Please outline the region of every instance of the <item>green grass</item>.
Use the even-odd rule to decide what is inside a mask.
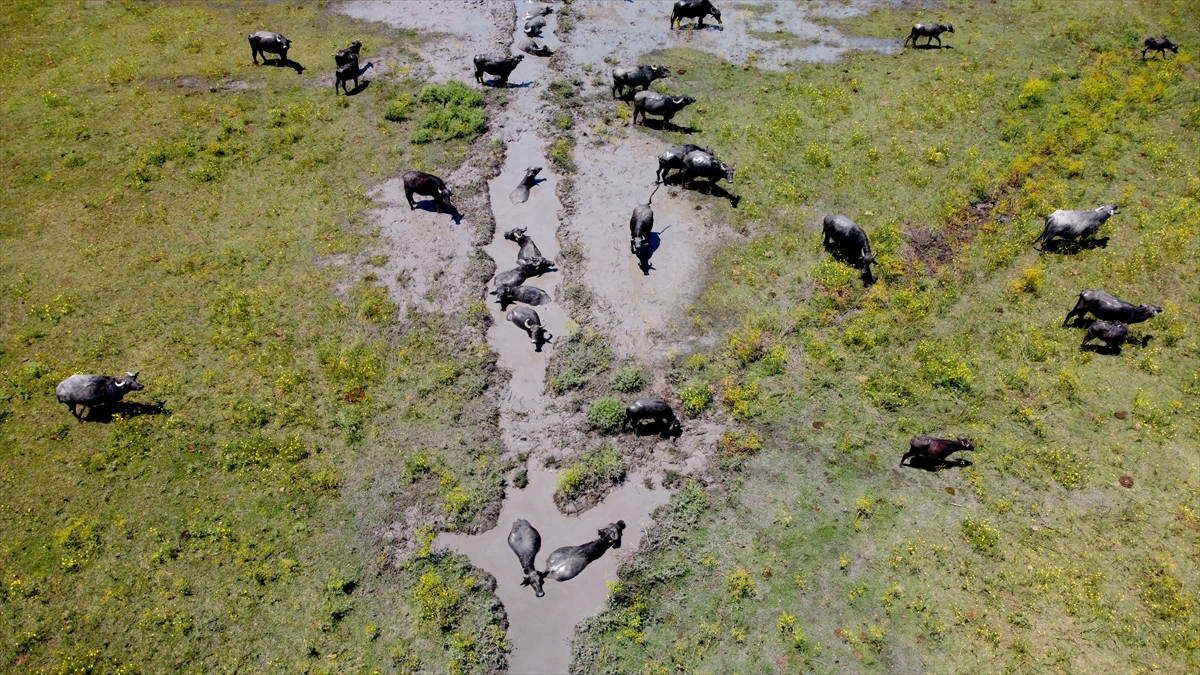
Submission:
[[[554,494],[556,504],[563,506],[585,497],[599,498],[608,489],[624,480],[626,472],[626,463],[619,450],[611,446],[604,446],[586,452],[561,473]]]
[[[646,386],[647,382],[646,376],[643,370],[637,364],[629,364],[620,368],[613,374],[612,389],[617,392],[628,393],[638,392]]]
[[[409,144],[418,121],[384,121],[391,102],[417,99],[421,84],[406,77],[418,38],[306,7],[251,3],[10,3],[0,21],[0,79],[4,174],[0,182],[0,629],[0,670],[18,672],[259,672],[285,665],[308,673],[419,667],[434,671],[488,672],[505,648],[494,600],[461,557],[427,552],[400,569],[374,534],[396,519],[394,493],[438,528],[473,527],[484,505],[496,499],[503,478],[489,404],[481,398],[495,364],[476,330],[463,330],[458,308],[404,317],[362,263],[371,253],[365,190],[406,166],[444,172],[468,152],[464,141]],[[120,373],[139,369],[146,388],[126,400],[144,405],[104,423],[77,424],[54,398],[55,383],[74,372]],[[330,53],[357,36],[367,51],[396,67],[357,96],[335,98],[329,90]],[[294,40],[290,56],[307,70],[251,65],[244,35],[261,27],[279,31]],[[422,453],[428,460],[406,480],[404,459]]]
[[[952,50],[911,50],[900,56],[853,54],[835,65],[805,65],[781,74],[736,67],[691,50],[650,55],[680,71],[679,88],[704,94],[680,122],[700,131],[663,138],[711,146],[724,161],[738,164],[738,209],[711,198],[716,218],[750,234],[715,251],[707,289],[693,312],[694,330],[724,335],[722,347],[675,360],[669,379],[679,388],[711,383],[718,410],[739,427],[719,445],[710,505],[691,527],[665,523],[648,537],[650,554],[624,566],[608,609],[590,622],[575,650],[581,672],[1112,672],[1189,671],[1200,666],[1200,614],[1193,589],[1200,580],[1195,436],[1200,425],[1196,256],[1200,245],[1200,179],[1191,160],[1200,149],[1191,126],[1200,98],[1194,49],[1164,62],[1139,60],[1141,36],[1165,33],[1197,45],[1196,2],[947,4],[934,13],[887,9],[837,25],[858,34],[901,37],[914,20],[953,21]],[[1138,338],[1117,357],[1078,350],[1082,330],[1058,325],[1083,288],[1102,288],[1134,302],[1162,305],[1166,313],[1133,329]],[[1105,225],[1108,247],[1040,255],[1030,248],[1045,215],[1058,208],[1088,208],[1118,202],[1123,212]],[[878,259],[878,283],[865,288],[855,271],[820,251],[819,221],[825,213],[845,213],[866,228]],[[977,443],[971,466],[934,473],[894,467],[912,434],[967,435]]]
[[[617,396],[607,395],[597,399],[590,404],[586,415],[588,424],[593,430],[609,434],[616,433],[625,428],[627,421],[625,406]]]

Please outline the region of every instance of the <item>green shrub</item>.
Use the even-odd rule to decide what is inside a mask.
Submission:
[[[456,139],[471,139],[486,130],[487,116],[481,95],[458,81],[452,79],[445,85],[428,84],[422,91],[419,97],[420,102],[431,109],[420,122],[412,138],[413,144],[422,144],[434,141],[448,141]]]
[[[571,334],[558,348],[549,366],[549,387],[557,395],[582,388],[596,375],[607,369],[612,357],[612,353],[603,335],[590,329],[586,329]]]
[[[630,364],[618,369],[614,375],[613,379],[612,388],[617,391],[625,393],[630,393],[639,391],[644,388],[647,382],[645,374],[640,367],[634,364]]]
[[[581,458],[570,466],[561,474],[554,496],[556,503],[562,504],[571,502],[593,491],[602,490],[623,480],[626,474],[626,463],[619,451],[609,445],[585,453]]]
[[[680,396],[684,412],[690,416],[696,416],[703,412],[709,405],[713,398],[713,391],[711,385],[703,382],[686,385],[680,393]]]
[[[590,427],[603,433],[615,433],[624,428],[626,421],[625,405],[615,396],[605,396],[593,401],[587,412],[587,420]]]
[[[419,610],[419,617],[422,623],[429,627],[442,631],[450,630],[456,625],[459,619],[461,600],[459,590],[452,585],[446,583],[437,572],[430,571],[421,576],[414,593]]]
[[[399,122],[408,119],[412,103],[411,99],[408,94],[402,94],[399,98],[389,104],[384,113],[384,118],[390,121]]]
[[[752,597],[756,594],[755,582],[751,575],[743,568],[739,568],[729,573],[726,578],[726,588],[729,598],[733,600],[738,600]]]
[[[1049,89],[1050,83],[1044,80],[1036,78],[1032,78],[1023,84],[1020,94],[1018,96],[1018,105],[1022,108],[1028,108],[1040,106],[1044,102],[1046,93]]]

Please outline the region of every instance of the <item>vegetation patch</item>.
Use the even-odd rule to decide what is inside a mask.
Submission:
[[[561,473],[554,495],[555,503],[562,509],[573,505],[577,509],[583,506],[582,502],[594,503],[600,501],[611,488],[624,480],[626,473],[626,463],[619,450],[611,446],[603,446],[586,452]]]

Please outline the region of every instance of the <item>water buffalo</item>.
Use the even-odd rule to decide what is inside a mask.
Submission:
[[[334,54],[335,62],[335,66],[341,66],[358,61],[362,44],[361,40],[355,40],[349,46],[342,49]]]
[[[1119,321],[1108,322],[1104,321],[1093,322],[1089,327],[1080,348],[1083,349],[1092,339],[1098,339],[1105,343],[1106,347],[1111,350],[1118,348],[1128,338],[1128,325]]]
[[[637,434],[643,422],[649,422],[652,430],[657,428],[663,438],[672,437],[677,438],[683,434],[681,425],[670,406],[660,399],[646,398],[637,400],[626,407],[626,416],[629,423]]]
[[[527,333],[535,347],[535,351],[541,351],[542,345],[549,342],[553,337],[541,323],[540,318],[535,310],[522,306],[517,306],[507,312],[506,319]]]
[[[529,276],[537,276],[555,265],[554,261],[548,260],[543,256],[531,237],[525,234],[527,228],[515,228],[504,233],[504,238],[517,243],[520,247],[517,259],[517,264],[529,271]]]
[[[500,290],[507,287],[513,287],[520,286],[530,276],[527,269],[523,267],[519,267],[497,274],[494,278],[495,289],[490,293],[498,295]]]
[[[535,40],[529,39],[522,39],[518,45],[518,49],[531,55],[542,57],[548,57],[553,55],[553,51],[547,46],[538,44]]]
[[[137,381],[138,373],[128,373],[122,378],[89,374],[74,374],[58,384],[55,391],[59,401],[67,405],[72,414],[79,420],[83,419],[77,410],[77,406],[87,407],[90,416],[91,409],[120,402],[128,392],[141,390],[145,387]]]
[[[670,72],[664,65],[640,65],[634,67],[613,69],[612,74],[613,81],[612,90],[613,98],[624,97],[626,88],[634,90],[635,94],[640,86],[644,90],[649,88],[653,81],[669,76]]]
[[[411,210],[416,208],[416,204],[413,199],[414,194],[433,197],[436,212],[441,213],[444,207],[454,208],[449,199],[454,195],[446,186],[442,179],[432,174],[414,170],[403,175],[403,181],[405,194]]]
[[[942,439],[924,435],[920,435],[912,438],[910,442],[910,448],[901,459],[899,465],[903,467],[906,459],[913,458],[922,463],[931,464],[944,462],[950,454],[960,451],[974,451],[974,446],[970,439],[960,437],[956,439]]]
[[[527,168],[524,176],[519,184],[510,195],[510,200],[515,204],[520,203],[524,203],[528,200],[531,188],[536,185],[538,172],[539,174],[543,167],[531,167]]]
[[[290,47],[290,40],[277,33],[266,31],[258,31],[247,36],[252,50],[252,58],[255,65],[259,65],[258,55],[262,53],[265,63],[266,53],[278,54],[282,62],[288,63],[287,53]]]
[[[696,101],[692,96],[685,96],[673,97],[646,90],[636,93],[634,97],[634,109],[630,124],[636,124],[638,113],[642,115],[644,125],[646,115],[651,114],[662,117],[664,126],[671,125],[672,118],[685,107]]]
[[[926,36],[927,40],[926,46],[930,45],[933,39],[937,39],[941,48],[942,44],[940,36],[943,32],[955,33],[953,26],[949,24],[933,23],[926,24],[918,23],[913,26],[909,35],[905,40],[904,45],[907,45],[910,39],[915,49],[917,46],[917,38]]]
[[[542,579],[544,575],[537,572],[535,568],[535,558],[541,547],[541,539],[540,534],[527,520],[519,519],[514,522],[508,538],[508,543],[520,562],[524,577],[521,584],[523,586],[528,585],[532,586],[537,597],[544,597]]]
[[[353,80],[356,92],[359,85],[358,81],[359,77],[365,74],[369,69],[373,67],[373,63],[369,62],[361,68],[356,57],[348,63],[337,67],[335,74],[335,95],[339,87],[348,95],[349,91],[346,85],[348,81]]]
[[[684,167],[684,160],[687,155],[696,151],[702,151],[711,155],[712,151],[693,144],[686,144],[673,147],[659,155],[658,160],[659,165],[656,175],[656,182],[661,183],[665,182],[669,171],[673,169],[681,171]]]
[[[527,37],[536,37],[540,36],[547,23],[543,17],[537,16],[525,22],[523,27],[523,31]]]
[[[505,310],[513,303],[520,303],[532,306],[541,306],[549,303],[553,300],[548,293],[541,289],[533,286],[518,285],[516,286],[499,286],[491,293],[497,296],[497,301],[500,305],[501,312]]]
[[[1147,51],[1157,51],[1161,58],[1165,59],[1165,51],[1169,50],[1176,54],[1178,53],[1178,45],[1170,41],[1165,35],[1161,37],[1150,37],[1145,39],[1144,44],[1144,48],[1141,59],[1145,60]]]
[[[582,545],[562,547],[552,552],[547,560],[547,570],[539,573],[542,577],[561,582],[569,580],[577,576],[592,562],[598,559],[610,548],[620,548],[625,523],[622,519],[599,530],[597,539]]]
[[[721,11],[708,0],[678,0],[673,5],[670,28],[675,30],[677,22],[681,30],[683,18],[691,18],[696,20],[695,28],[704,28],[704,17],[711,15],[721,25]]]
[[[1145,305],[1135,306],[1130,303],[1120,300],[1102,290],[1082,290],[1076,305],[1065,317],[1062,326],[1066,326],[1072,317],[1077,316],[1082,317],[1090,311],[1100,321],[1117,321],[1127,324],[1139,323],[1154,317],[1161,313],[1163,308],[1153,305]]]
[[[826,215],[823,221],[823,246],[827,249],[831,248],[837,254],[861,269],[863,276],[870,276],[870,266],[875,260],[866,234],[861,227],[844,215]]]
[[[648,275],[650,268],[649,260],[652,251],[649,239],[654,223],[654,213],[651,205],[653,196],[658,187],[652,192],[646,204],[636,206],[632,213],[629,226],[630,230],[630,251],[639,259],[639,266],[645,275]]]
[[[1105,204],[1093,210],[1081,211],[1057,210],[1045,218],[1045,226],[1043,231],[1033,243],[1034,249],[1045,250],[1055,238],[1066,240],[1077,240],[1091,236],[1113,215],[1119,214],[1119,210],[1115,204]],[[1041,249],[1036,245],[1041,241]]]
[[[484,54],[474,56],[475,78],[478,83],[484,84],[483,75],[488,74],[494,75],[498,78],[492,83],[500,85],[507,85],[509,76],[512,72],[523,59],[524,55],[516,55],[507,57],[497,58]]]
[[[553,8],[546,6],[527,11],[526,15],[521,19],[527,21],[535,17],[547,16],[553,13]]]
[[[701,150],[689,152],[684,158],[681,182],[687,184],[698,178],[706,178],[713,185],[723,178],[732,185],[737,165],[727,165],[709,153]]]

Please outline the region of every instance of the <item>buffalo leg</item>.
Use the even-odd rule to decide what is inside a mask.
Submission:
[[[1082,310],[1080,309],[1083,304],[1083,299],[1081,298],[1073,309],[1069,311],[1064,320],[1062,326],[1066,327],[1071,318],[1077,315],[1082,316],[1087,312],[1086,308]]]

